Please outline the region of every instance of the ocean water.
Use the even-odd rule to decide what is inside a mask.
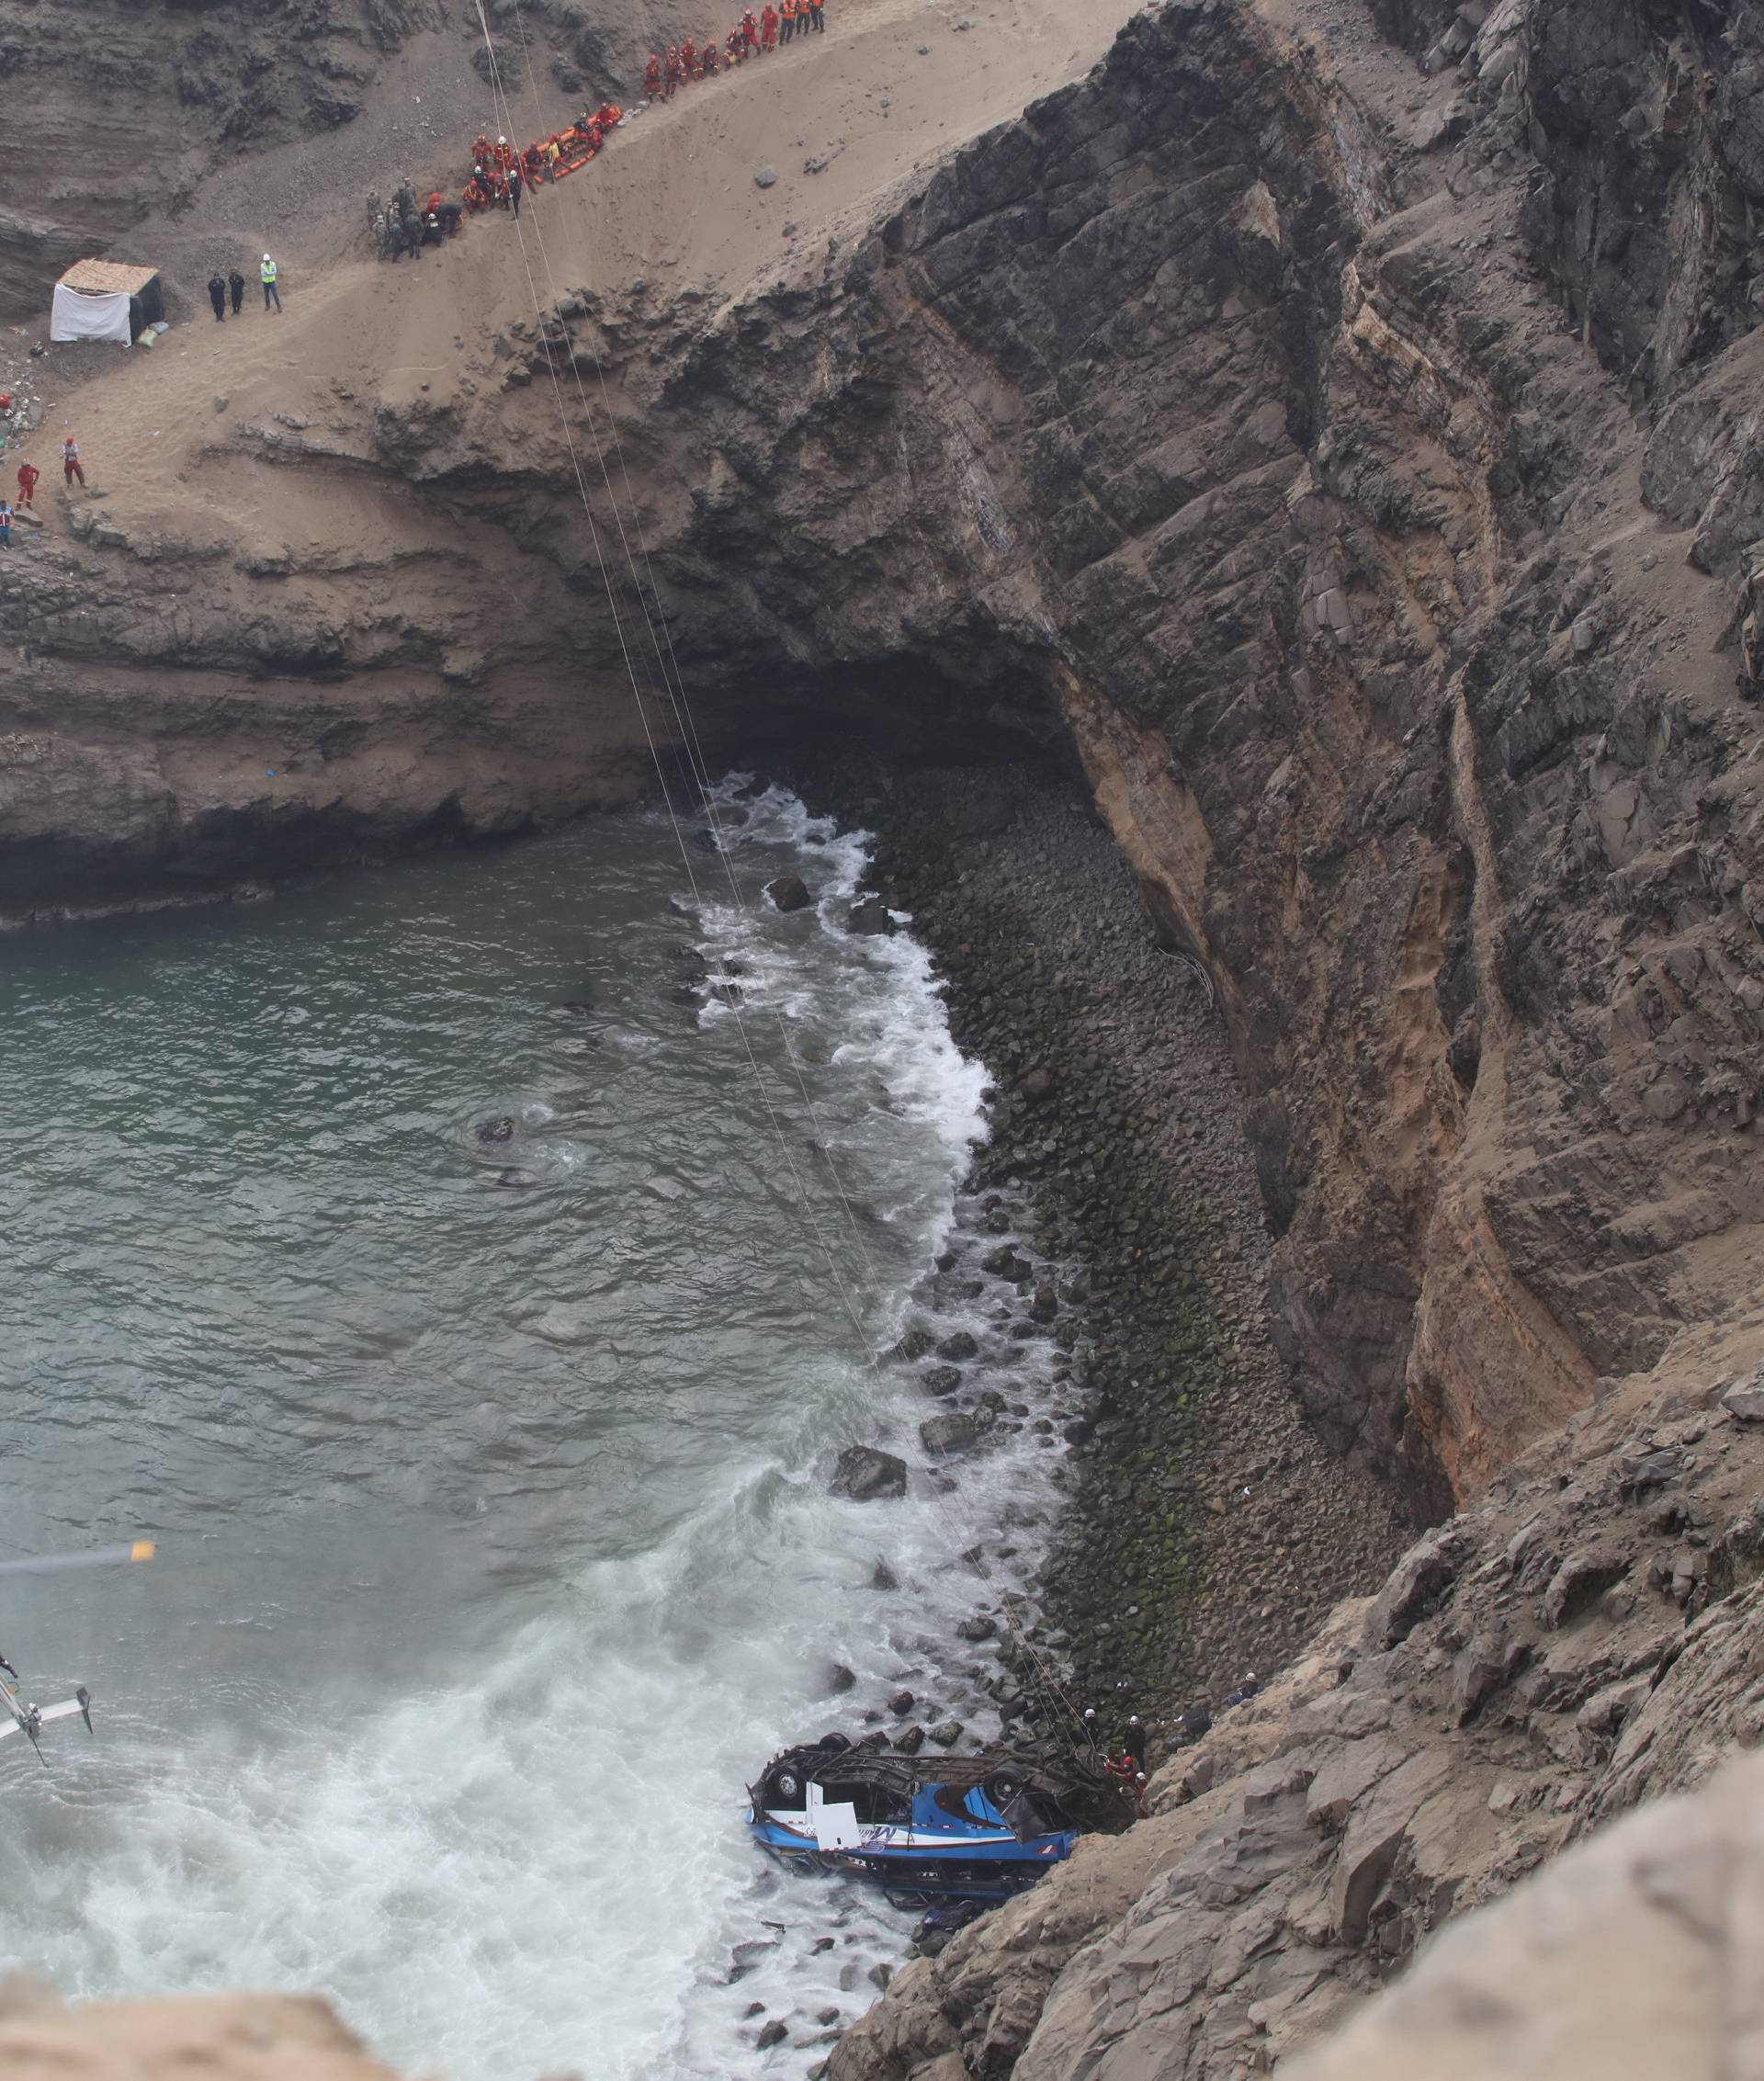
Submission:
[[[866,854],[782,792],[729,788],[725,848],[656,814],[616,816],[527,844],[315,879],[266,903],[153,915],[0,942],[0,1347],[6,1411],[0,1555],[156,1537],[152,1567],[0,1580],[0,1644],[40,1700],[88,1682],[96,1726],[48,1729],[45,1769],[16,1740],[0,1748],[5,1956],[75,1995],[239,1985],[324,1989],[387,2060],[469,2080],[574,2071],[592,2080],[807,2072],[906,1942],[911,1917],[845,1882],[786,1877],[753,1852],[741,1826],[744,1783],[783,1742],[862,1723],[898,1685],[948,1702],[955,1621],[1008,1589],[1050,1507],[1057,1453],[1025,1425],[895,1503],[852,1504],[826,1492],[841,1445],[878,1439],[919,1462],[915,1427],[935,1406],[883,1352],[909,1319],[972,1328],[1020,1412],[1046,1395],[1047,1347],[1006,1341],[1000,1298],[973,1275],[984,1236],[957,1186],[983,1123],[984,1073],[954,1048],[926,956],[910,937],[858,939],[842,927]],[[758,893],[779,872],[800,872],[817,904],[782,917]],[[738,986],[739,1002],[682,1001],[697,957]],[[977,1574],[958,1558],[976,1544],[1022,1552]],[[757,2030],[776,2017],[787,2039],[762,2054]]]

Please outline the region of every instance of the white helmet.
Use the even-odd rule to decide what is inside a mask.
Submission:
[[[268,263],[271,259],[271,254],[266,251],[263,256],[264,261]]]
[[[498,141],[499,145],[506,145],[508,141],[505,136],[499,136]]]

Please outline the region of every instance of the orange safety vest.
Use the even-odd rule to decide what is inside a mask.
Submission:
[[[794,20],[797,11],[797,0],[781,0],[782,13],[783,19],[786,21]]]

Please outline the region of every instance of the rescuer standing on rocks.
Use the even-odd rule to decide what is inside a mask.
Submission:
[[[278,266],[269,254],[265,253],[260,266],[260,277],[264,293],[264,305],[266,311],[270,310],[272,300],[278,315],[281,311],[278,286]]]
[[[34,507],[34,490],[40,478],[40,471],[28,458],[20,462],[17,474],[18,489],[18,505],[27,510]]]
[[[210,277],[207,285],[209,300],[217,322],[223,322],[225,314],[227,286],[223,278],[217,274]]]

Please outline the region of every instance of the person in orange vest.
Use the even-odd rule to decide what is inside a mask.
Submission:
[[[817,32],[824,33],[823,0],[806,0],[809,19],[809,26]]]
[[[793,40],[797,21],[798,0],[780,0],[781,9],[781,43],[787,44]]]
[[[662,89],[662,67],[659,54],[651,53],[645,67],[644,88],[647,96],[651,99],[659,96]]]
[[[680,45],[680,57],[683,79],[691,80],[696,76],[697,62],[697,47],[695,40],[688,36]]]
[[[34,505],[34,491],[41,473],[33,463],[27,459],[21,462],[16,475],[18,487],[18,504],[21,509],[31,509]]]
[[[761,17],[761,52],[772,51],[776,47],[779,27],[779,17],[770,0],[766,0]]]
[[[604,130],[609,130],[621,121],[624,111],[620,105],[604,102],[597,110],[596,119]]]
[[[671,99],[675,92],[681,77],[680,58],[677,48],[671,45],[668,51],[664,67],[664,98]]]

